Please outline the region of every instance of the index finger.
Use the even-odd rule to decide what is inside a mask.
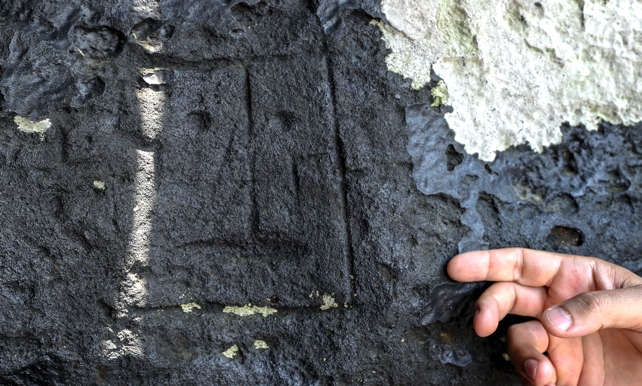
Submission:
[[[448,274],[452,279],[463,282],[482,281],[510,281],[533,287],[548,286],[557,274],[564,258],[589,259],[578,256],[565,255],[521,248],[509,248],[492,250],[467,252],[456,256],[448,263],[447,269]]]

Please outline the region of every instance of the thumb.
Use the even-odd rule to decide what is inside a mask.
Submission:
[[[605,328],[618,328],[642,331],[642,286],[638,286],[621,289],[585,292],[556,305],[546,310],[541,317],[541,322],[548,332],[558,337],[567,338],[584,336]]]

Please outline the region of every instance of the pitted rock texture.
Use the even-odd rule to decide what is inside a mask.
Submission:
[[[357,10],[363,11],[372,17],[386,19],[381,9],[381,0],[320,0],[316,13],[324,29],[327,34],[335,34],[341,31],[344,24],[344,17],[352,11]]]
[[[519,245],[600,255],[637,271],[638,141],[634,131],[608,125],[592,135],[573,128],[557,150],[537,156],[522,147],[487,166],[463,152],[438,113],[420,106],[431,101],[430,90],[411,90],[409,81],[386,70],[386,47],[368,15],[341,7],[342,28],[327,32],[316,4],[294,0],[244,3],[128,0],[106,1],[31,2],[27,0],[0,4],[0,237],[0,385],[228,385],[454,384],[517,385],[516,371],[502,357],[506,324],[488,340],[476,337],[471,327],[472,305],[483,284],[461,285],[448,281],[443,267],[464,239],[495,247]],[[47,129],[34,132],[20,130],[15,118],[51,122]],[[435,162],[431,192],[421,183],[424,162]],[[518,190],[502,196],[493,170]],[[433,143],[413,147],[420,137]],[[479,214],[477,224],[469,220],[474,210]]]
[[[634,213],[641,190],[639,168],[642,157],[640,150],[641,124],[628,128],[604,123],[597,132],[588,132],[580,127],[563,127],[564,139],[562,143],[546,149],[539,155],[523,146],[500,153],[495,161],[487,164],[465,153],[462,146],[456,142],[442,114],[427,104],[417,104],[407,108],[406,115],[409,132],[408,150],[413,158],[414,166],[413,173],[418,189],[427,194],[445,194],[456,198],[466,211],[461,220],[471,230],[459,244],[460,251],[464,251],[498,246],[492,240],[501,234],[496,228],[504,226],[514,230],[515,245],[530,245],[538,249],[550,249],[611,257],[613,244],[635,246],[639,240],[628,232],[606,231],[604,210],[622,212],[622,217],[614,225],[622,229],[638,229],[640,221]],[[509,220],[500,214],[510,206],[523,220]],[[635,254],[628,254],[627,259],[635,260]],[[640,270],[636,264],[632,269]]]

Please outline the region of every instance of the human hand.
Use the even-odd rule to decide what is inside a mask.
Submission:
[[[595,385],[642,385],[642,278],[623,268],[596,258],[560,254],[524,249],[515,248],[485,251],[476,251],[457,255],[449,262],[447,270],[450,277],[460,282],[495,281],[477,300],[473,327],[479,336],[486,337],[497,329],[499,321],[509,314],[533,317],[538,319],[509,327],[507,335],[507,350],[512,362],[519,372],[524,385],[590,386]]]

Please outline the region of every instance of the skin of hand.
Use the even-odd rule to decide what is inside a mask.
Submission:
[[[642,385],[642,278],[626,269],[596,258],[560,254],[517,248],[469,252],[455,256],[447,266],[448,276],[460,282],[495,281],[477,300],[473,327],[479,336],[486,337],[497,329],[499,321],[509,314],[533,317],[538,319],[510,326],[507,335],[507,351],[524,385],[549,386]]]

